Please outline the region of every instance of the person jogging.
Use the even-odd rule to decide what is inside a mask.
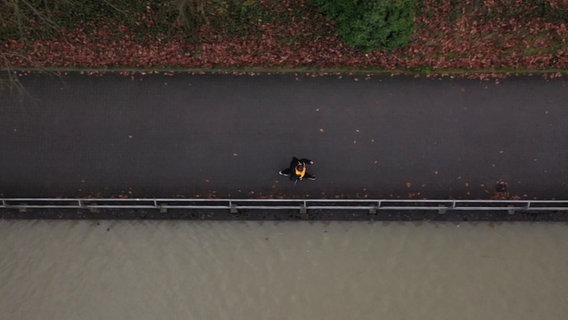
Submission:
[[[307,179],[308,180],[316,180],[315,176],[312,175],[307,172],[307,165],[313,165],[314,161],[304,158],[300,159],[293,157],[288,168],[282,170],[277,173],[283,176],[288,176],[291,180],[295,181]]]

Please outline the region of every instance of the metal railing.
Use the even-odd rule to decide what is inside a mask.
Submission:
[[[228,210],[232,213],[237,213],[241,210],[297,210],[302,213],[312,210],[326,211],[343,210],[366,210],[372,213],[383,211],[437,211],[441,213],[456,211],[506,211],[511,213],[516,212],[568,212],[568,200],[434,200],[392,199],[201,199],[197,198],[191,199],[170,199],[166,198],[158,199],[126,199],[120,198],[116,199],[108,198],[104,199],[88,198],[0,198],[0,210],[18,210],[22,211],[42,209],[75,209],[80,210],[117,209],[144,210],[158,210],[163,211],[184,209],[189,210]]]

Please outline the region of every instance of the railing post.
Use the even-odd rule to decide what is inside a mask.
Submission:
[[[229,201],[230,214],[238,214],[238,210],[235,204],[230,200]]]
[[[375,205],[371,204],[368,210],[368,214],[373,215],[375,215],[377,212],[377,208],[380,207],[380,200],[379,202],[378,200],[377,205]]]
[[[307,212],[306,203],[305,199],[302,203],[302,205],[300,207],[300,214],[306,214]]]

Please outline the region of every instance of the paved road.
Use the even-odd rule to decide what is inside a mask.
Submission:
[[[508,182],[511,193],[532,198],[568,198],[568,81],[525,77],[496,81],[419,79],[403,77],[378,77],[338,76],[316,77],[289,75],[236,76],[230,75],[152,75],[129,77],[112,74],[99,77],[73,74],[61,78],[35,75],[22,78],[29,96],[17,98],[0,95],[0,195],[7,197],[95,196],[172,197],[176,196],[257,197],[287,196],[312,198],[342,196],[446,198],[488,198],[494,190],[496,181],[502,179]],[[319,180],[294,186],[275,172],[287,165],[292,155],[314,159],[317,163],[311,169]]]

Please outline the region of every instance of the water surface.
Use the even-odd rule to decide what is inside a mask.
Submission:
[[[543,223],[463,224],[442,223],[267,222],[81,221],[0,221],[0,312],[2,319],[310,319],[500,319],[566,319],[568,311],[568,225]]]

